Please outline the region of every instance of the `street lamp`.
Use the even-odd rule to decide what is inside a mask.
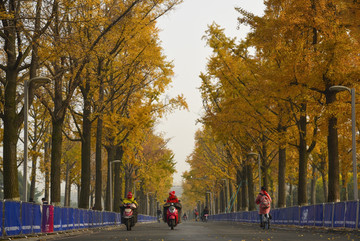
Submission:
[[[112,164],[115,163],[121,163],[121,160],[114,160],[110,162],[109,169],[109,181],[110,197],[110,210],[112,213],[113,209],[113,203],[112,198],[113,194],[111,193],[113,193],[112,186]]]
[[[27,170],[28,150],[28,110],[29,106],[28,105],[29,99],[28,94],[29,90],[29,86],[33,83],[39,84],[40,85],[44,85],[51,82],[51,79],[46,77],[35,77],[24,81],[24,151],[23,182],[24,194],[23,199],[26,203],[27,199]]]
[[[351,111],[352,131],[352,151],[353,171],[353,176],[354,196],[354,200],[358,200],[358,195],[357,174],[357,170],[356,149],[356,124],[355,113],[356,115],[355,108],[355,88],[350,88],[343,86],[332,86],[328,89],[331,91],[337,92],[344,91],[348,91],[351,95]]]
[[[260,154],[258,153],[251,152],[246,155],[251,156],[257,156],[258,158],[258,169],[259,175],[258,173],[259,177],[259,191],[261,188],[261,167],[260,158]]]

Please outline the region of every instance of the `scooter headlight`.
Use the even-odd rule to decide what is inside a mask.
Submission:
[[[169,212],[174,213],[176,209],[175,208],[174,206],[170,206],[169,208]]]

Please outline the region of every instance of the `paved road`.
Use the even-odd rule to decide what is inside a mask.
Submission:
[[[248,224],[213,222],[204,223],[188,221],[177,226],[174,230],[170,230],[165,223],[160,223],[142,224],[136,225],[132,231],[126,231],[125,226],[96,230],[84,232],[77,232],[70,234],[52,235],[51,240],[66,241],[100,241],[104,240],[125,241],[181,241],[185,240],[198,241],[208,241],[212,240],[217,241],[293,241],[308,241],[329,240],[360,241],[360,231],[336,231],[323,229],[292,227],[288,227],[272,226],[270,230],[266,231],[261,229],[255,224]],[[46,239],[43,237],[35,239],[41,241]]]

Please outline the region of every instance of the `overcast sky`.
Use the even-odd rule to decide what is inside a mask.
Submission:
[[[225,29],[226,36],[235,37],[239,40],[245,38],[248,28],[242,25],[238,30],[237,18],[240,14],[233,8],[240,7],[257,15],[262,15],[264,10],[263,0],[184,0],[184,2],[173,11],[159,19],[158,25],[161,30],[160,37],[165,54],[174,64],[175,76],[173,80],[172,87],[166,94],[170,97],[174,97],[182,93],[186,99],[189,106],[189,111],[177,111],[163,119],[157,127],[158,131],[164,133],[166,138],[172,138],[168,146],[174,152],[177,165],[177,173],[174,179],[174,185],[179,185],[182,179],[181,176],[184,171],[189,170],[189,165],[185,162],[187,157],[191,154],[194,148],[194,133],[201,127],[200,124],[196,124],[196,120],[200,118],[202,110],[202,101],[198,88],[201,83],[199,76],[200,72],[205,72],[205,68],[207,60],[211,53],[211,49],[205,46],[205,41],[201,39],[207,29],[207,26],[215,22]]]

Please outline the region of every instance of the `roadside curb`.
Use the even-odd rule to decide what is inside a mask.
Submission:
[[[275,228],[279,228],[285,230],[310,230],[308,231],[315,230],[321,232],[321,231],[325,232],[342,233],[350,233],[348,232],[360,234],[360,230],[351,228],[340,227],[338,228],[329,227],[309,226],[288,225],[276,224],[271,224],[271,228],[269,229]],[[233,224],[239,224],[252,226],[256,225],[257,226],[260,224],[256,223],[237,222],[233,221],[209,221],[212,222],[227,222]]]
[[[1,236],[0,241],[10,240],[19,241],[39,241],[50,240],[62,237],[68,237],[86,234],[92,233],[103,230],[106,230],[121,229],[126,227],[121,224],[120,225],[116,225],[104,227],[93,228],[81,229],[73,230],[61,231],[50,233],[41,233],[25,236],[26,235],[16,236],[2,237]],[[135,225],[140,225],[152,223],[156,223],[154,222],[139,222]]]
[[[121,225],[117,225],[113,226],[103,227],[87,229],[75,230],[62,231],[50,233],[40,233],[36,235],[22,236],[2,237],[2,239],[0,239],[0,241],[5,240],[26,241],[39,241],[55,239],[61,237],[68,237],[80,235],[85,234],[93,233],[97,231],[106,230],[111,230],[121,228]]]

